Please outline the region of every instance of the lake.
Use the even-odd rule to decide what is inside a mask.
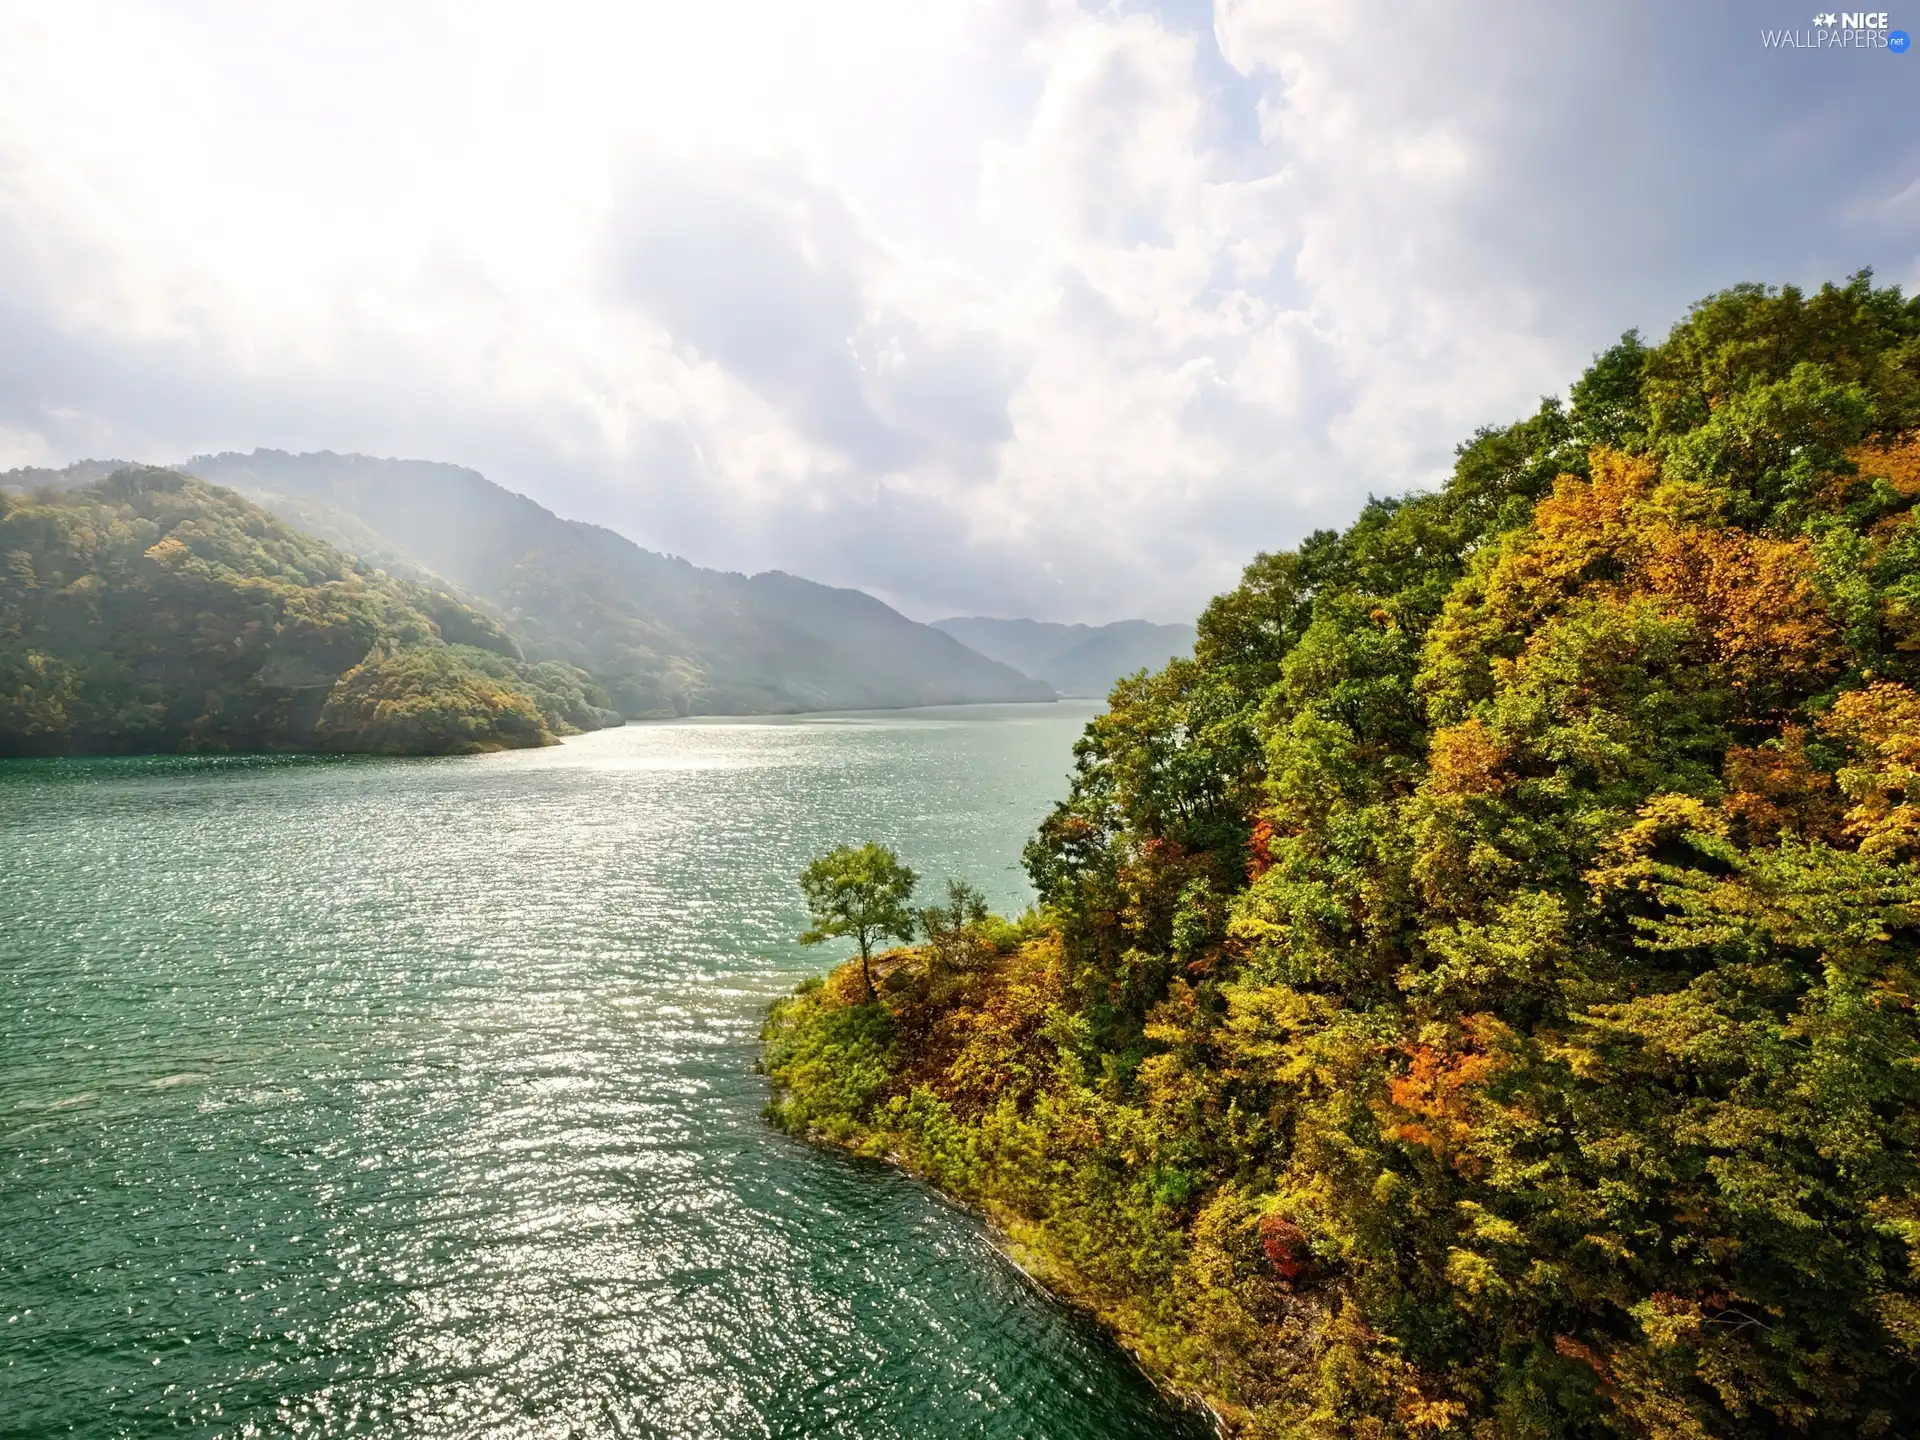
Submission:
[[[767,1084],[754,1070],[759,1022],[770,999],[842,957],[793,942],[804,921],[793,877],[812,854],[840,841],[882,840],[921,871],[928,900],[948,876],[971,878],[1003,910],[1029,900],[1018,852],[1066,782],[1071,746],[1093,707],[1062,705],[627,726],[542,750],[463,759],[162,758],[0,763],[0,1435],[854,1437],[1165,1437],[1208,1432],[1170,1408],[1102,1334],[1034,1289],[970,1217],[894,1171],[785,1140],[761,1120]]]

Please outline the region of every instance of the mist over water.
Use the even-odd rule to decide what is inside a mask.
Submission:
[[[1026,902],[1018,849],[1058,794],[1089,706],[1058,706],[626,727],[540,751],[447,761],[169,758],[0,764],[0,1435],[1147,1437],[1205,1433],[1194,1418],[1170,1412],[1117,1349],[1030,1286],[968,1217],[897,1173],[783,1140],[760,1120],[766,1085],[752,1070],[764,1005],[836,956],[800,948],[796,871],[814,851],[848,839],[892,842],[932,882],[966,875],[1004,909]]]

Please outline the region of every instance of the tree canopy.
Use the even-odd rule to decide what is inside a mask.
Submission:
[[[1351,527],[1257,559],[1202,615],[1194,658],[1122,682],[1076,748],[1072,788],[1026,850],[1047,926],[930,1009],[909,994],[844,1052],[877,1068],[837,1098],[839,1138],[889,1149],[994,1213],[1155,1365],[1260,1436],[1750,1436],[1903,1434],[1920,1406],[1920,305],[1862,275],[1814,293],[1743,285],[1704,300],[1657,346],[1631,334],[1528,419],[1471,437],[1440,492],[1370,501]],[[783,1010],[773,1035],[783,1045],[832,1010],[827,990]]]
[[[814,859],[798,878],[813,924],[799,937],[803,944],[818,944],[834,938],[853,937],[858,946],[867,999],[874,997],[870,958],[872,943],[883,938],[912,939],[916,918],[909,906],[918,878],[888,847],[870,843],[859,846],[841,846]]]

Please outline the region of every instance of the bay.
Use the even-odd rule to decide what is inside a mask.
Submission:
[[[538,751],[462,759],[167,758],[0,763],[0,1435],[859,1437],[1156,1437],[1206,1433],[1195,1417],[1171,1409],[1102,1334],[1034,1289],[973,1219],[899,1173],[785,1140],[763,1122],[756,1032],[768,1001],[836,958],[794,943],[803,921],[792,876],[827,845],[871,839],[894,845],[930,882],[969,877],[1003,910],[1027,903],[1019,848],[1058,795],[1090,706],[1061,705],[629,726]]]

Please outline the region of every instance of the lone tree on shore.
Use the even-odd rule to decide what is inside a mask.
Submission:
[[[890,848],[871,843],[861,846],[841,846],[815,858],[798,878],[814,924],[797,938],[804,944],[818,944],[834,938],[853,936],[858,942],[867,1001],[873,1001],[875,994],[869,963],[873,941],[888,937],[911,940],[915,921],[909,905],[918,877]]]

